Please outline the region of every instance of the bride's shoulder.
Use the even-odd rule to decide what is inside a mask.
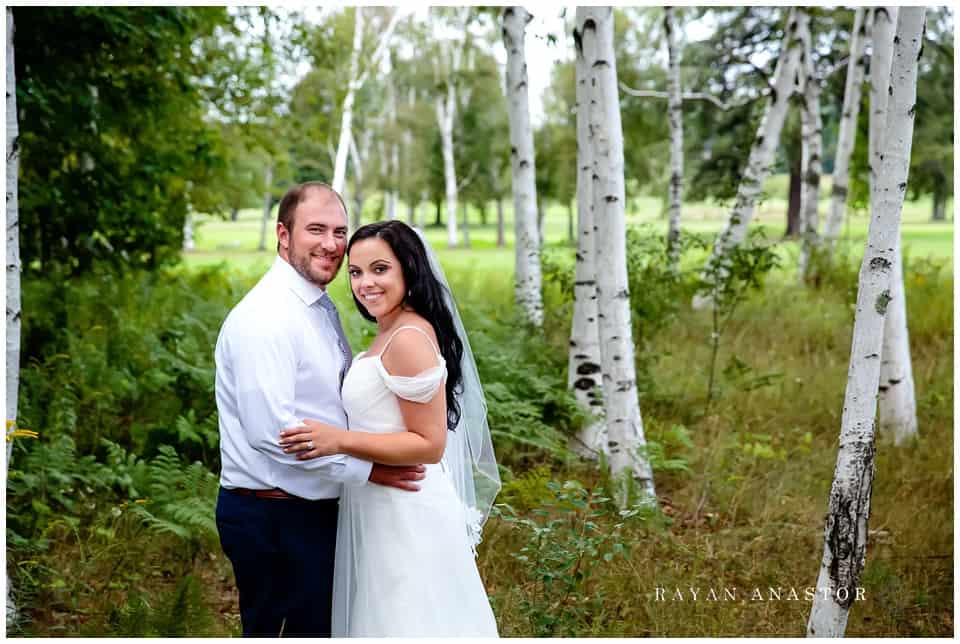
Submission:
[[[432,326],[423,317],[415,315],[405,316],[394,329],[387,345],[381,355],[381,361],[390,373],[396,375],[415,375],[438,365],[438,357],[436,348],[437,340]]]

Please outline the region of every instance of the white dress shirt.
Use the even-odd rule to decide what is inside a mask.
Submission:
[[[372,463],[344,454],[300,461],[279,446],[279,431],[299,425],[307,418],[346,428],[347,418],[341,401],[339,374],[345,356],[338,350],[336,330],[318,301],[329,296],[324,290],[308,281],[283,259],[278,256],[272,267],[228,315],[221,328],[215,351],[216,377],[216,400],[218,408],[222,467],[220,482],[224,488],[268,489],[277,487],[295,496],[310,499],[337,498],[342,484],[359,484],[368,480]]]

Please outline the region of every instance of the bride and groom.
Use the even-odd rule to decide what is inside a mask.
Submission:
[[[347,214],[341,197],[325,183],[309,182],[290,189],[280,202],[277,227],[279,253],[271,269],[226,317],[216,344],[216,397],[219,414],[222,466],[216,519],[222,547],[232,563],[238,588],[244,636],[497,636],[496,623],[474,560],[474,549],[500,483],[486,420],[486,408],[472,353],[439,264],[420,235],[400,221],[386,221],[361,227],[347,242]],[[377,324],[377,334],[369,348],[354,359],[326,287],[336,276],[346,253],[352,298],[363,317]]]

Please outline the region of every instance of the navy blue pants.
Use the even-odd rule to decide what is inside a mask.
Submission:
[[[244,637],[270,637],[283,636],[331,637],[332,592],[338,506],[338,500],[274,499],[240,495],[221,488],[216,509],[216,521],[223,550],[232,563],[238,589]]]

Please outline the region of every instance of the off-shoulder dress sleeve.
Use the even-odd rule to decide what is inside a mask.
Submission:
[[[389,389],[400,398],[414,402],[421,403],[429,402],[439,391],[446,375],[446,368],[442,358],[440,358],[440,364],[424,371],[414,376],[398,376],[388,373],[380,360],[376,361],[377,367],[384,382]]]

